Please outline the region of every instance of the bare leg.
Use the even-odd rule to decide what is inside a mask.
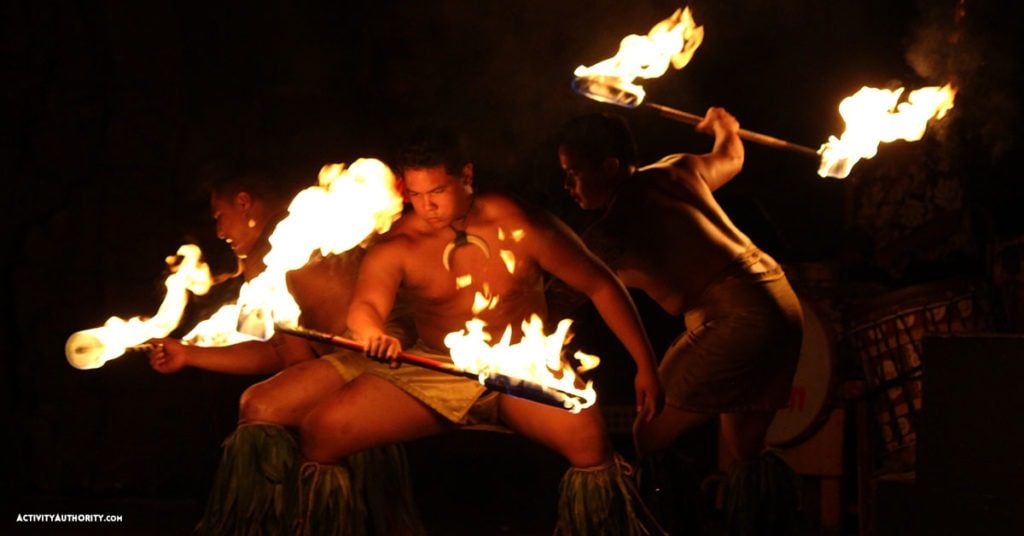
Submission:
[[[727,413],[721,415],[721,436],[730,455],[740,462],[747,462],[756,458],[764,448],[764,444],[767,431],[775,416],[775,411],[761,411],[759,412]]]
[[[611,449],[608,441],[602,416],[596,406],[575,414],[559,409],[507,396],[501,394],[499,402],[499,415],[502,422],[517,432],[552,449],[564,457],[576,468],[594,467],[608,462],[611,458]]]
[[[388,381],[372,374],[363,374],[337,392],[330,395],[304,417],[300,427],[301,444],[303,456],[309,460],[322,463],[333,463],[339,459],[372,447],[405,441],[436,434],[453,428],[452,424],[427,406]]]
[[[639,420],[634,423],[634,438],[638,457],[669,447],[680,435],[714,419],[718,415],[710,413],[697,413],[666,405],[662,413],[648,423],[643,423]]]
[[[265,423],[296,427],[301,423],[302,419],[322,398],[342,388],[345,382],[330,363],[317,358],[294,365],[266,380],[249,387],[242,395],[240,400],[239,421],[243,423]]]

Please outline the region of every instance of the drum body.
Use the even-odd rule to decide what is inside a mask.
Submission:
[[[804,319],[804,330],[799,359],[788,406],[778,411],[767,433],[766,442],[770,447],[788,447],[801,443],[813,435],[826,420],[832,408],[832,400],[836,382],[837,357],[834,332],[816,305],[800,298]]]

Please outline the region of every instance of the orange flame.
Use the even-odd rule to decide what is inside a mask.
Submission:
[[[898,102],[905,88],[890,90],[865,87],[841,102],[838,109],[846,124],[846,129],[839,139],[833,136],[818,150],[822,157],[818,173],[823,177],[846,178],[859,159],[875,157],[879,143],[898,140],[916,141],[922,138],[931,118],[940,119],[954,106],[955,89],[949,84],[942,87],[927,87],[911,92],[905,102]]]
[[[375,159],[359,159],[347,168],[342,164],[327,165],[321,169],[318,186],[309,187],[298,194],[290,204],[287,217],[280,222],[269,239],[272,249],[263,259],[266,269],[260,275],[243,285],[236,305],[228,312],[217,314],[194,328],[185,338],[189,343],[206,346],[217,346],[254,338],[268,339],[273,333],[274,322],[297,326],[300,309],[288,291],[285,276],[287,272],[304,266],[315,251],[325,255],[341,253],[361,244],[373,234],[386,232],[401,213],[404,201],[398,191],[394,174],[383,162]]]
[[[501,338],[494,346],[488,344],[492,337],[484,330],[486,323],[476,317],[467,322],[464,330],[449,333],[443,341],[450,350],[453,362],[460,368],[479,374],[481,383],[489,373],[497,373],[534,382],[579,396],[581,401],[567,398],[565,404],[567,409],[576,414],[597,402],[592,381],[582,382],[575,371],[562,357],[562,349],[572,321],[567,319],[561,321],[552,335],[545,335],[543,323],[539,316],[534,315],[522,323],[523,338],[515,344],[511,344],[511,326],[507,326]],[[595,367],[600,362],[597,357],[577,351],[576,356],[584,365],[581,370]]]
[[[619,51],[615,56],[588,67],[581,65],[574,71],[575,79],[573,85],[575,90],[594,100],[630,107],[638,106],[645,97],[645,90],[633,81],[637,78],[657,78],[665,73],[670,63],[676,69],[682,69],[689,61],[703,40],[703,27],[695,24],[689,7],[685,9],[677,9],[671,16],[655,25],[646,36],[630,35],[621,40]]]
[[[126,320],[115,316],[108,319],[104,326],[76,332],[68,338],[65,348],[66,356],[70,364],[77,369],[93,369],[101,367],[104,363],[122,355],[128,347],[139,345],[152,338],[165,337],[178,326],[188,300],[188,292],[201,296],[209,292],[212,282],[208,265],[200,261],[201,252],[198,246],[187,244],[178,248],[177,255],[183,258],[180,263],[174,264],[178,259],[170,256],[167,260],[173,272],[165,281],[167,292],[156,314],[151,318],[144,320],[139,316]]]

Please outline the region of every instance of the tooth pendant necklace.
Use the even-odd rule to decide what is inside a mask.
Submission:
[[[454,226],[455,221],[462,221],[464,227],[468,227],[467,219],[473,207],[475,196],[471,198],[469,207],[464,215],[454,220],[449,226],[455,235],[453,239],[447,243],[444,250],[442,259],[445,269],[450,272],[451,271],[450,260],[451,255],[456,248],[466,245],[472,245],[477,247],[484,253],[485,257],[489,259],[490,255],[489,247],[486,241],[479,236],[467,232],[465,228],[459,229]]]

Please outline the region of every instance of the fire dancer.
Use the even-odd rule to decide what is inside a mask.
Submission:
[[[485,282],[492,294],[500,298],[498,305],[479,316],[496,329],[518,325],[532,313],[546,314],[542,282],[543,271],[548,271],[589,296],[636,361],[638,371],[635,380],[637,407],[642,419],[650,420],[660,411],[660,391],[652,351],[631,299],[611,272],[562,224],[547,215],[530,211],[502,194],[473,194],[473,166],[455,134],[441,127],[418,132],[399,154],[398,167],[412,211],[407,213],[369,250],[362,266],[347,323],[356,337],[367,344],[367,354],[386,362],[395,357],[404,344],[386,332],[384,324],[400,288],[410,295],[420,341],[410,351],[449,361],[444,345],[445,334],[462,329],[470,316],[474,293]],[[301,429],[301,447],[305,458],[325,465],[373,446],[437,434],[467,425],[502,424],[566,456],[573,467],[563,480],[558,531],[565,534],[604,533],[634,534],[645,521],[640,514],[644,511],[611,450],[600,413],[595,407],[577,414],[489,391],[479,383],[410,366],[396,367],[367,360],[367,371],[321,403],[304,419]],[[509,246],[516,259],[514,272],[495,254],[499,243],[499,227],[520,231],[521,240]],[[475,283],[461,288],[456,278],[469,275]]]
[[[653,420],[637,419],[634,430],[638,453],[642,456],[667,447],[681,435],[713,419],[719,420],[725,445],[740,467],[752,468],[760,461],[776,465],[780,461],[760,459],[766,434],[777,410],[787,404],[802,339],[802,313],[797,299],[777,262],[761,251],[732,223],[712,194],[740,172],[744,157],[738,121],[723,108],[711,108],[695,129],[715,136],[714,147],[708,154],[673,154],[650,166],[638,168],[633,138],[626,123],[618,117],[596,114],[578,117],[567,124],[560,139],[559,156],[569,194],[584,210],[604,210],[603,216],[585,233],[588,243],[608,262],[626,285],[644,290],[669,314],[685,316],[686,331],[670,347],[658,368],[666,390],[666,410]]]
[[[239,402],[239,427],[225,442],[222,459],[198,533],[219,534],[255,531],[292,532],[301,518],[294,484],[298,478],[298,449],[294,433],[303,416],[321,399],[345,385],[346,369],[353,356],[290,335],[276,334],[268,342],[254,341],[219,347],[202,347],[185,344],[175,339],[158,339],[149,359],[153,369],[164,374],[174,373],[188,366],[228,374],[277,374],[246,389]],[[262,260],[270,248],[268,239],[276,224],[284,218],[293,191],[282,190],[280,183],[263,174],[253,173],[229,177],[211,186],[211,212],[217,223],[217,236],[228,242],[238,258],[239,272],[248,282],[265,269]],[[339,255],[316,256],[305,266],[288,274],[289,290],[302,310],[301,324],[314,329],[340,333],[345,332],[347,312],[364,249],[358,247]],[[364,483],[359,492],[366,501],[381,501],[385,492],[378,479],[388,480],[387,489],[403,490],[404,495],[386,498],[394,507],[370,521],[379,535],[416,531],[419,523],[410,496],[403,450],[392,444],[349,460],[348,475],[357,470],[374,474],[374,479],[352,479]],[[389,333],[414,341],[412,324],[396,314],[388,326]],[[337,521],[352,526],[367,521],[352,511]]]

